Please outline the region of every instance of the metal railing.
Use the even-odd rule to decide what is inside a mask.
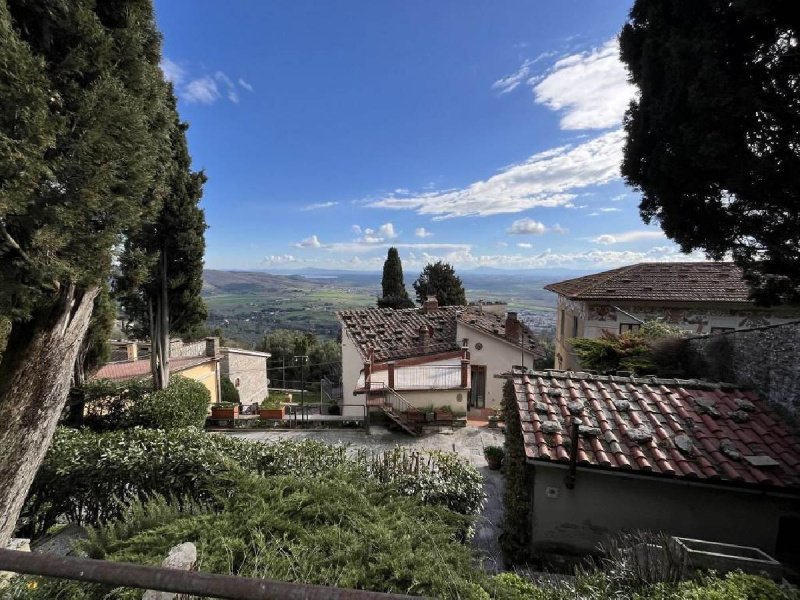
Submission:
[[[399,389],[448,389],[461,387],[461,367],[457,365],[441,365],[437,366],[420,366],[398,367],[394,369],[394,388]]]
[[[291,583],[228,575],[222,575],[84,558],[68,557],[0,549],[0,570],[24,574],[57,578],[131,588],[230,600],[380,600],[411,600],[411,596],[306,584]]]

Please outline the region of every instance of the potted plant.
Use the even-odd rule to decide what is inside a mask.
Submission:
[[[232,420],[237,418],[239,413],[239,405],[232,402],[220,402],[211,406],[212,419],[225,420]]]
[[[259,418],[266,420],[283,420],[285,416],[285,407],[282,406],[278,398],[268,398],[264,398],[264,402],[260,405],[259,412]]]
[[[451,408],[448,406],[441,406],[435,410],[435,421],[441,421],[452,422],[454,418]]]
[[[492,445],[484,448],[484,455],[491,470],[498,470],[501,466],[504,455],[504,449],[500,446]]]

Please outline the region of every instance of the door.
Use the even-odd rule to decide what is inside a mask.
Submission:
[[[481,366],[471,365],[471,385],[469,407],[472,408],[485,408],[485,403],[486,371],[486,366]]]

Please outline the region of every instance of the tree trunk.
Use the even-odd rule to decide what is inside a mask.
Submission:
[[[63,287],[53,308],[36,315],[28,322],[13,324],[7,347],[0,364],[0,476],[0,548],[6,547],[14,529],[31,484],[48,448],[67,398],[76,358],[88,328],[98,287],[80,291],[71,285]]]
[[[169,385],[170,370],[169,366],[170,352],[170,346],[169,331],[170,327],[168,302],[166,250],[162,250],[158,276],[158,291],[156,297],[150,299],[150,334],[152,347],[151,354],[151,367],[155,390],[165,389]]]

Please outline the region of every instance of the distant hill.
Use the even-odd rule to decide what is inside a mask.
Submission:
[[[292,290],[312,290],[319,286],[319,283],[297,275],[273,275],[265,272],[241,271],[203,270],[203,295],[208,296],[231,294],[269,294],[282,293]]]

